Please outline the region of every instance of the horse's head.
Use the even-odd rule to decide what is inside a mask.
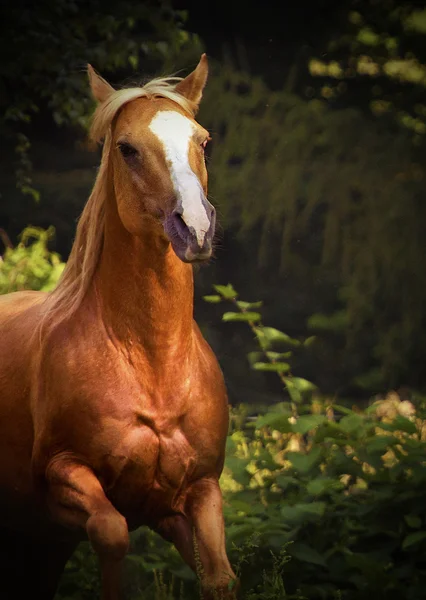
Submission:
[[[209,138],[208,132],[196,122],[193,116],[197,110],[208,75],[207,57],[203,55],[196,69],[174,86],[175,100],[177,92],[183,102],[175,102],[172,95],[155,93],[130,99],[118,111],[111,125],[111,145],[110,154],[118,212],[125,229],[137,236],[142,234],[149,220],[169,239],[176,254],[182,261],[189,262],[210,258],[215,227],[215,209],[207,199],[207,174],[204,156],[204,150]],[[94,96],[102,104],[113,104],[118,93],[89,67],[91,85]]]

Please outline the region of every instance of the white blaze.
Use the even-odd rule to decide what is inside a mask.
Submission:
[[[152,120],[149,126],[150,129],[162,143],[176,195],[182,206],[182,218],[187,226],[194,229],[199,246],[203,245],[206,233],[211,225],[203,202],[204,193],[197,176],[190,167],[189,160],[189,143],[195,131],[195,125],[187,118],[175,111],[159,111]]]

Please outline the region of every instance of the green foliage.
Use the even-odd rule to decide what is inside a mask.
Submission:
[[[426,32],[426,10],[417,8],[415,2],[391,0],[385,3],[371,1],[361,4],[353,2],[354,10],[348,11],[346,31],[333,36],[329,43],[327,61],[315,59],[311,60],[309,66],[312,75],[323,78],[324,83],[320,93],[330,101],[346,99],[351,102],[350,98],[355,86],[366,89],[363,80],[370,78],[372,82],[366,97],[373,114],[380,117],[390,116],[412,132],[415,143],[421,143],[426,131],[426,105],[422,99],[426,82],[426,56],[424,52],[424,36]],[[356,94],[358,104],[363,98]]]
[[[426,540],[422,527],[426,520],[422,491],[426,476],[423,465],[426,458],[426,399],[419,397],[413,402],[403,401],[393,392],[381,400],[375,400],[365,412],[337,405],[323,398],[312,383],[302,378],[289,377],[284,381],[291,400],[270,407],[259,416],[253,408],[241,407],[233,412],[224,473],[221,481],[224,492],[228,540],[236,545],[243,543],[253,528],[260,534],[258,549],[242,575],[243,589],[257,591],[250,598],[260,597],[268,589],[264,577],[259,584],[259,575],[276,571],[273,553],[284,547],[293,560],[282,565],[282,580],[286,587],[277,598],[296,593],[308,598],[360,600],[371,593],[383,600],[399,596],[413,600],[422,594],[423,579],[426,574],[421,552]],[[273,341],[288,342],[287,335],[270,327],[267,345]],[[282,358],[280,354],[262,350],[271,361]],[[300,394],[295,412],[295,398],[291,392],[292,383]],[[251,364],[256,366],[260,354],[255,351],[250,357]],[[235,303],[236,294],[222,299]],[[234,561],[238,561],[238,553],[233,552]],[[257,325],[248,323],[255,331]]]
[[[231,312],[227,312],[223,314],[222,319],[224,321],[244,321],[253,323],[259,321],[261,317],[259,313],[246,311],[241,313]]]
[[[184,27],[186,13],[173,8],[168,0],[158,3],[152,0],[135,3],[128,0],[113,2],[97,0],[41,0],[33,4],[18,0],[12,4],[2,4],[0,11],[0,49],[1,53],[0,78],[3,91],[0,101],[0,134],[4,142],[15,149],[15,172],[18,189],[37,198],[37,193],[31,182],[30,142],[27,125],[39,111],[48,109],[57,125],[87,126],[93,103],[88,94],[88,84],[85,69],[88,62],[104,73],[113,73],[119,70],[125,73],[135,72],[142,63],[146,74],[151,69],[176,69],[176,60],[180,66],[185,66],[200,54],[201,46],[197,36],[186,31]]]
[[[0,258],[0,294],[27,289],[45,291],[49,291],[55,287],[65,265],[57,253],[49,251],[48,242],[54,237],[54,231],[52,227],[46,230],[32,227],[27,227],[21,235],[20,242],[15,248],[7,247],[4,253]]]
[[[315,385],[302,378],[291,375],[291,366],[289,362],[285,362],[281,359],[291,359],[294,350],[287,350],[311,345],[314,340],[313,336],[304,342],[292,338],[284,332],[272,327],[264,326],[261,321],[261,313],[249,310],[253,308],[258,308],[262,307],[262,302],[249,302],[238,300],[238,294],[230,283],[226,286],[222,285],[214,285],[215,290],[220,294],[216,296],[204,296],[205,301],[216,303],[223,301],[231,302],[238,310],[238,312],[225,311],[221,319],[226,322],[245,322],[251,328],[261,352],[249,352],[248,358],[251,368],[257,371],[274,372],[278,375],[290,397],[293,403],[293,410],[296,415],[296,404],[301,402],[305,396],[316,389]],[[287,348],[286,352],[276,350],[281,347]]]
[[[294,420],[290,406],[272,407],[253,424],[244,408],[245,421],[241,425],[241,414],[234,414],[222,487],[225,491],[228,538],[235,543],[245,538],[252,526],[260,535],[259,547],[251,568],[246,570],[243,584],[249,588],[259,579],[259,571],[271,569],[273,565],[269,551],[278,551],[284,544],[292,560],[284,565],[283,578],[288,593],[299,592],[308,598],[360,600],[373,593],[378,599],[398,597],[413,599],[421,597],[425,570],[422,558],[426,541],[422,528],[426,518],[422,492],[426,476],[422,464],[426,457],[426,404],[423,398],[416,399],[416,405],[400,400],[396,394],[390,394],[384,400],[376,401],[365,413],[337,407],[318,397],[299,408],[301,415]]]
[[[99,597],[101,580],[99,563],[98,558],[88,541],[79,545],[67,565],[64,573],[61,579],[60,589],[56,600],[90,600]]]
[[[227,284],[226,286],[224,285],[215,285],[213,286],[215,290],[219,293],[221,297],[225,299],[232,300],[236,299],[238,295],[237,293],[231,284]]]

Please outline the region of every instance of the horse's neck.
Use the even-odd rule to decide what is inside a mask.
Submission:
[[[101,315],[107,330],[117,342],[127,347],[143,351],[153,366],[157,363],[160,368],[170,361],[176,363],[176,359],[181,360],[189,350],[192,341],[193,329],[193,275],[191,266],[183,263],[177,258],[170,245],[161,235],[157,224],[148,222],[143,236],[133,236],[123,226],[117,212],[115,202],[107,203],[104,244],[99,267],[95,280],[96,291],[101,307]]]

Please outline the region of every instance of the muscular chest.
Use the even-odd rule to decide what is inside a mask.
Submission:
[[[121,369],[115,361],[113,369],[105,369],[89,387],[87,373],[83,373],[81,386],[74,379],[73,396],[66,406],[54,411],[53,418],[49,418],[47,435],[43,437],[49,444],[76,455],[93,468],[111,500],[124,515],[138,515],[138,524],[153,521],[153,514],[179,510],[187,487],[197,478],[209,475],[216,476],[220,471],[227,429],[228,411],[222,379],[213,377],[210,370],[205,377],[200,368],[195,368],[196,377],[184,377],[180,369],[171,370],[166,380],[160,381],[141,371],[137,373],[127,365]]]
[[[222,452],[222,442],[213,444],[203,435],[199,436],[194,432],[185,427],[185,423],[163,422],[161,427],[139,424],[130,429],[117,446],[111,449],[105,457],[101,468],[107,493],[116,506],[132,521],[132,515],[137,515],[138,525],[144,522],[149,523],[171,512],[179,512],[183,507],[186,491],[193,481],[205,475],[217,475],[219,458]]]

